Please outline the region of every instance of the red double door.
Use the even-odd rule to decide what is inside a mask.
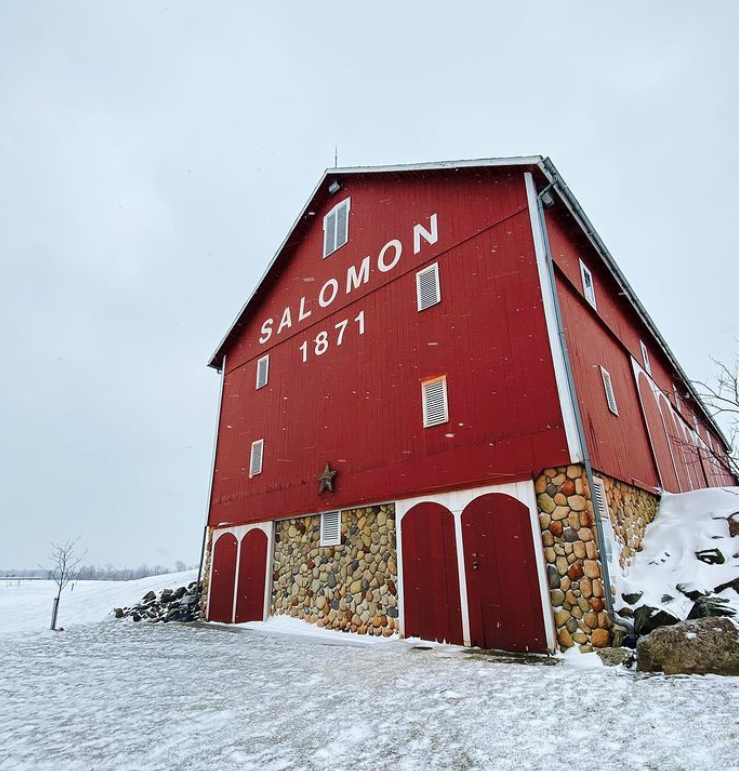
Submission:
[[[471,644],[479,647],[513,651],[545,652],[547,648],[543,619],[541,598],[529,510],[522,502],[504,494],[486,494],[475,499],[463,510],[461,518],[463,552]],[[450,511],[437,503],[420,503],[406,514],[402,523],[405,635],[463,645],[460,576],[454,518]]]
[[[208,619],[212,621],[241,623],[248,621],[262,621],[264,617],[266,572],[268,539],[265,533],[259,529],[252,529],[242,538],[240,546],[232,533],[224,533],[216,541],[212,558],[213,562],[209,592],[210,602]]]

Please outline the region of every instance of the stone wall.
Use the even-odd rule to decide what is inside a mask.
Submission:
[[[635,555],[640,549],[647,527],[655,518],[659,503],[658,496],[597,472],[597,476],[603,480],[610,517],[615,536],[621,546],[619,561],[622,568],[627,568],[631,565]]]
[[[321,627],[363,634],[390,636],[398,630],[396,543],[394,504],[342,511],[342,542],[340,546],[320,547],[320,514],[276,522],[273,576],[272,615],[289,614]]]
[[[579,464],[566,467],[546,469],[535,481],[541,531],[558,644],[563,651],[577,644],[584,653],[596,647],[607,647],[610,642],[612,622],[606,611],[605,588],[603,584],[600,552],[591,496],[585,468]]]
[[[203,566],[201,578],[201,589],[199,603],[199,609],[201,618],[205,619],[209,593],[210,570],[212,555],[213,538],[214,528],[208,527],[207,537],[206,535],[205,553],[203,561]]]

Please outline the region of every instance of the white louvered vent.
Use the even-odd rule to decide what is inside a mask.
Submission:
[[[321,546],[332,546],[341,544],[341,511],[334,511],[332,512],[324,512],[321,516]]]
[[[611,522],[604,483],[602,479],[598,477],[593,477],[593,496],[595,505],[599,514],[602,527],[604,544],[603,545],[603,552],[609,567],[611,579],[613,581],[617,572],[622,572],[618,560],[616,556],[620,550],[616,541]]]
[[[647,373],[651,376],[652,372],[651,369],[651,365],[648,351],[644,342],[640,340],[640,346],[643,364],[645,369]]]
[[[268,384],[269,372],[269,354],[268,354],[257,360],[256,383],[256,389],[260,389]]]
[[[424,427],[430,427],[448,422],[447,382],[445,376],[422,383],[422,391],[423,421]]]
[[[418,311],[422,311],[440,302],[440,283],[439,278],[438,263],[416,273]]]
[[[348,234],[349,216],[351,205],[351,199],[347,198],[335,206],[324,218],[324,243],[323,258],[327,257],[348,242]]]
[[[598,477],[593,477],[594,487],[593,494],[601,519],[604,520],[609,519],[609,510],[607,504],[607,499],[603,480]]]
[[[600,366],[608,407],[613,414],[618,415],[618,409],[614,391],[610,374],[605,368]]]
[[[251,446],[250,469],[249,477],[252,477],[261,473],[263,464],[263,454],[264,440],[260,438],[260,440],[253,442]]]
[[[597,309],[596,303],[595,290],[592,274],[585,264],[580,259],[581,280],[582,278],[583,293],[589,304],[595,309]]]

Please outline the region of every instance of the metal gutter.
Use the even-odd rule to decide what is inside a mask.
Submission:
[[[609,616],[615,621],[609,566],[605,557],[605,534],[600,510],[596,503],[594,477],[584,425],[568,348],[554,270],[554,266],[542,197],[555,183],[551,183],[536,195],[538,223],[542,238],[546,268],[549,275],[549,288],[551,292],[558,337],[563,355],[570,406],[574,416],[582,458],[571,458],[571,462],[582,462],[585,468],[588,483],[601,556],[600,560],[606,608]]]
[[[550,159],[546,157],[537,164],[553,188],[558,192],[564,203],[607,266],[613,275],[624,295],[631,303],[642,321],[661,347],[665,355],[680,377],[694,402],[701,410],[704,416],[724,443],[726,450],[731,449],[721,430],[701,400],[684,371],[654,322],[644,307],[574,195]]]

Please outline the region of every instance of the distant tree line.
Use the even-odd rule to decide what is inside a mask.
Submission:
[[[174,563],[174,567],[158,564],[152,566],[145,563],[134,568],[125,567],[118,568],[109,563],[104,566],[83,565],[78,568],[75,576],[75,580],[125,581],[177,572],[182,572],[197,566],[189,566],[184,562],[179,560]],[[0,578],[13,577],[19,578],[52,579],[52,571],[41,568],[15,569],[0,570]]]

